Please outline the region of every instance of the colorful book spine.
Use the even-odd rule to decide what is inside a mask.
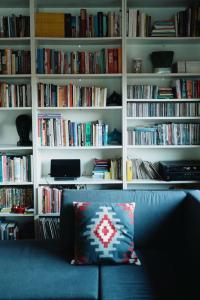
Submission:
[[[105,107],[107,98],[107,88],[105,88],[94,86],[84,87],[86,86],[78,86],[73,84],[65,85],[56,85],[52,84],[38,83],[38,106],[41,107]]]
[[[37,48],[37,73],[40,74],[93,74],[116,73],[121,73],[122,69],[122,53],[121,48],[102,49],[95,51],[73,51],[69,52],[61,50],[57,50],[46,48]]]
[[[0,168],[0,174],[1,174],[0,178],[0,182],[30,182],[33,180],[32,176],[32,155],[15,156],[13,155],[0,154],[0,163],[1,161]]]

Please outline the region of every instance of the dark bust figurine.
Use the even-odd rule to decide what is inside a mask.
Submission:
[[[31,117],[27,115],[19,115],[16,119],[16,126],[18,134],[20,139],[17,143],[17,146],[31,146],[32,144],[32,143],[29,138],[30,130],[31,132],[32,122]]]

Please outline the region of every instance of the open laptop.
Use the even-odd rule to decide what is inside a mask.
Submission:
[[[50,173],[51,177],[54,177],[54,180],[69,180],[78,179],[76,178],[80,177],[80,159],[53,159],[51,160],[51,164]]]

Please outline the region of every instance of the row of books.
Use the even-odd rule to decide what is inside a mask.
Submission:
[[[28,50],[16,50],[7,48],[5,49],[0,49],[0,74],[8,75],[13,74],[30,74],[31,70],[30,63],[30,51]]]
[[[191,37],[195,37],[200,36],[199,20],[200,16],[200,6],[198,3],[197,5],[186,9],[186,10],[178,12],[175,17],[177,24],[177,29],[176,27],[177,35],[178,36],[182,36],[182,37],[186,36]]]
[[[33,164],[32,159],[33,159],[32,155],[14,156],[15,155],[4,154],[0,154],[0,182],[31,182],[33,178],[32,169]]]
[[[156,85],[128,85],[127,88],[127,98],[130,99],[171,99],[175,98],[176,99],[183,99],[200,98],[200,80],[182,79],[177,79],[172,82],[173,87],[159,87]]]
[[[151,103],[146,102],[142,103],[134,102],[128,102],[127,105],[127,117],[195,117],[200,116],[200,102],[178,102],[174,101],[172,102],[149,102]]]
[[[88,74],[121,73],[122,71],[122,48],[114,48],[104,49],[93,51],[69,51],[57,50],[46,48],[37,48],[37,73],[40,74]]]
[[[3,212],[11,212],[11,209],[13,205],[18,205],[26,207],[32,207],[33,205],[33,193],[32,188],[18,188],[13,187],[11,188],[7,187],[9,188],[0,188],[0,211]]]
[[[31,107],[31,85],[29,84],[20,84],[10,83],[0,82],[0,107]]]
[[[195,37],[200,36],[199,22],[200,12],[200,7],[198,3],[197,5],[187,8],[186,10],[177,12],[175,15],[168,20],[157,20],[152,25],[152,17],[145,12],[135,8],[132,8],[127,11],[127,37],[146,37],[150,36],[155,37]]]
[[[49,186],[44,186],[39,188],[38,193],[39,212],[40,213],[46,214],[49,213],[60,213],[61,199],[62,193],[62,189],[47,187]]]
[[[94,159],[94,167],[92,172],[92,176],[93,178],[102,179],[121,179],[122,169],[122,162],[121,158],[117,158],[119,159]]]
[[[182,98],[187,99],[196,98],[200,98],[200,80],[182,79],[178,79],[175,81],[176,89],[176,95],[178,99]]]
[[[196,123],[166,123],[164,124],[158,124],[146,126],[137,127],[133,128],[128,128],[128,144],[131,145],[200,145],[200,124]]]
[[[122,26],[121,11],[105,12],[100,11],[95,14],[89,14],[86,9],[80,9],[80,15],[73,15],[70,13],[36,13],[36,36],[39,37],[116,37],[121,36]]]
[[[176,20],[158,20],[160,21],[155,21],[152,27],[151,37],[163,37],[167,36],[170,37],[174,37],[176,36],[175,21]]]
[[[127,88],[127,98],[130,99],[157,99],[158,95],[158,88],[160,88],[156,85],[128,85]]]
[[[82,123],[77,122],[73,122],[62,119],[61,114],[38,114],[38,139],[39,145],[44,146],[104,146],[108,144],[108,125],[104,123],[100,120],[92,122]]]
[[[13,14],[10,16],[0,16],[0,38],[5,37],[29,37],[30,35],[30,17],[21,15],[17,16]]]
[[[16,223],[10,222],[0,221],[0,240],[15,240],[19,238],[19,229]]]
[[[131,181],[135,179],[160,179],[160,175],[159,174],[158,169],[155,164],[152,163],[148,161],[144,161],[141,159],[128,159],[126,163],[126,169],[127,177],[127,181]]]
[[[65,85],[57,85],[53,84],[39,83],[38,86],[38,106],[41,107],[106,107],[107,92],[107,88],[100,87],[94,86],[81,86],[73,84]]]
[[[146,37],[150,35],[151,31],[151,16],[150,16],[144,12],[142,12],[138,9],[136,9],[130,8],[132,9],[128,9],[127,13],[126,24],[127,31],[126,33],[128,37]]]
[[[60,218],[54,217],[50,218],[46,217],[40,217],[37,221],[37,225],[38,235],[39,239],[44,240],[55,239],[59,239],[60,237]]]

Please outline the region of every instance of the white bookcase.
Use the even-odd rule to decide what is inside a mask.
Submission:
[[[32,153],[34,162],[34,175],[33,182],[16,184],[29,184],[33,186],[34,198],[35,218],[42,214],[38,210],[38,188],[44,185],[52,186],[59,185],[72,185],[77,184],[85,186],[89,189],[104,188],[136,189],[165,188],[197,183],[193,181],[168,182],[155,180],[139,180],[127,181],[126,174],[126,158],[139,158],[153,162],[161,160],[200,159],[200,145],[172,146],[149,146],[137,145],[129,146],[127,142],[127,128],[131,126],[145,125],[171,121],[178,122],[199,122],[200,117],[186,117],[182,118],[176,117],[127,117],[127,102],[148,102],[144,99],[127,99],[127,85],[146,84],[153,84],[165,87],[171,86],[171,82],[178,78],[185,78],[200,79],[200,74],[178,74],[174,73],[168,74],[153,73],[149,56],[152,51],[167,50],[174,50],[174,61],[191,59],[200,61],[200,37],[153,37],[127,37],[126,32],[127,28],[127,9],[132,8],[137,8],[151,15],[153,20],[169,19],[176,12],[182,10],[190,5],[192,1],[180,0],[99,0],[95,1],[87,0],[83,2],[79,0],[6,0],[2,0],[0,4],[1,14],[6,15],[13,13],[30,14],[30,38],[0,38],[0,48],[19,48],[31,50],[31,74],[19,75],[0,75],[0,82],[30,82],[32,87],[32,107],[12,108],[0,108],[0,121],[1,125],[0,136],[0,152]],[[78,15],[81,8],[86,8],[88,12],[95,13],[99,11],[121,11],[122,17],[122,36],[118,37],[90,38],[59,38],[35,37],[35,12],[69,12]],[[122,146],[88,147],[43,147],[38,144],[38,125],[37,120],[38,114],[47,112],[52,113],[60,113],[66,120],[85,122],[100,120],[106,121],[109,125],[109,132],[116,128],[122,132]],[[81,49],[90,50],[118,47],[122,47],[122,73],[118,74],[36,74],[36,51],[38,47],[45,48],[75,50]],[[48,107],[38,107],[38,92],[37,87],[38,83],[68,84],[72,83],[87,86],[92,84],[108,88],[108,95],[115,91],[122,95],[122,107],[117,106],[109,107],[72,107],[68,108]],[[56,182],[49,176],[50,168],[50,161],[54,158],[81,158],[81,177],[76,181],[68,181]],[[92,171],[94,158],[118,158],[122,156],[122,180],[100,180],[94,179],[90,176]],[[15,118],[21,114],[28,114],[32,116],[32,133],[33,147],[16,147],[18,137],[15,127]],[[142,73],[132,73],[132,58],[142,58]],[[167,99],[156,101],[165,102],[176,101]],[[179,99],[178,102],[187,102],[187,99]],[[192,99],[193,102],[198,102],[200,99]],[[149,103],[156,100],[154,99],[148,99]],[[11,183],[3,183],[8,186]]]

